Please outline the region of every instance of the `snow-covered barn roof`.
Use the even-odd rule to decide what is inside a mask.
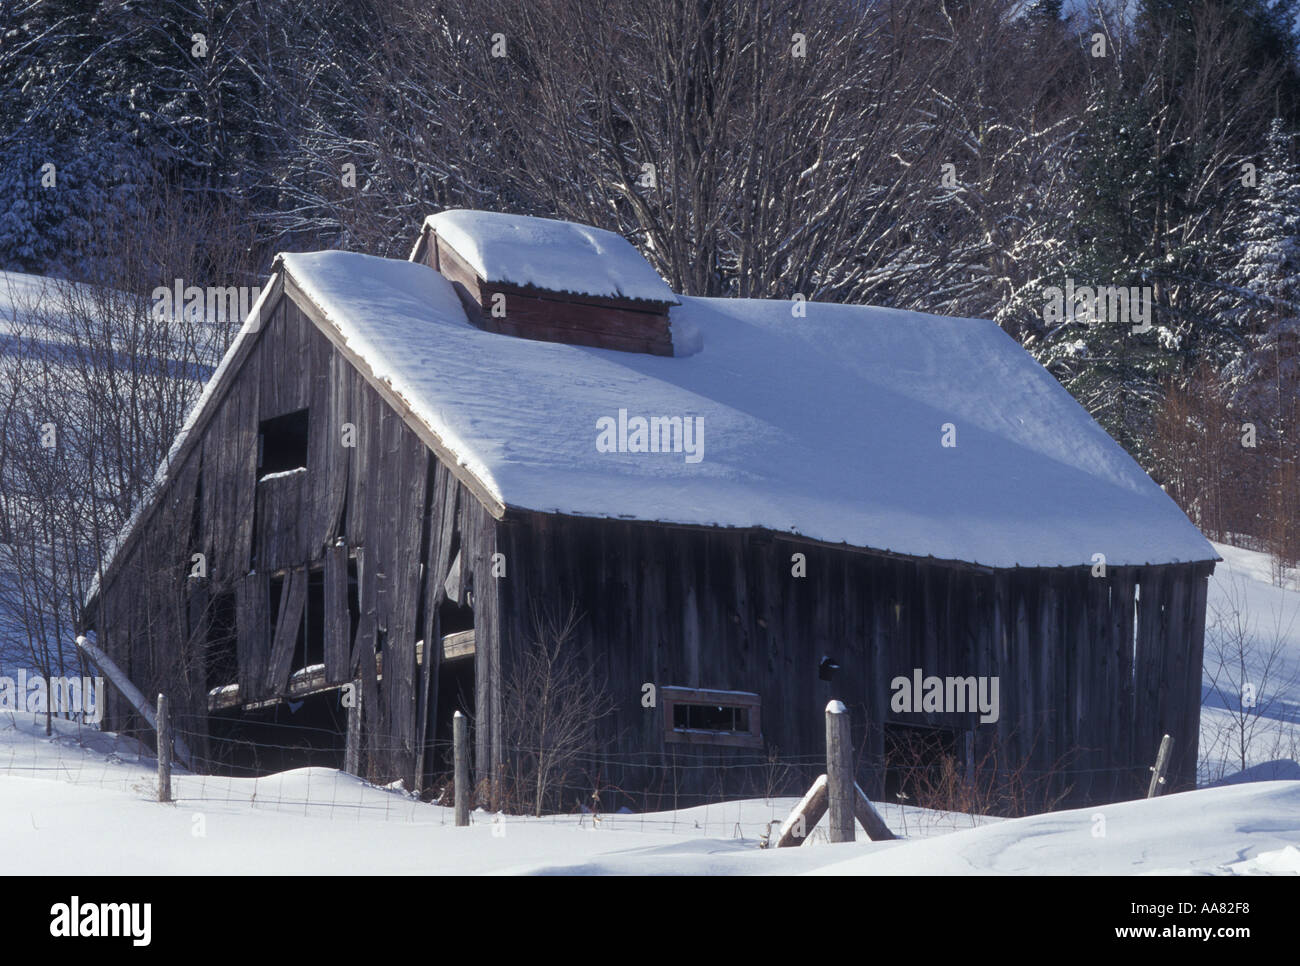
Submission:
[[[697,350],[689,356],[663,357],[520,339],[485,331],[469,323],[451,283],[426,265],[340,252],[282,255],[279,263],[339,335],[445,444],[462,466],[505,506],[541,512],[725,527],[757,527],[860,548],[998,567],[1088,565],[1099,552],[1111,566],[1216,560],[1216,552],[1173,502],[1044,370],[994,323],[867,307],[809,303],[800,318],[790,302],[679,297],[670,315],[675,337],[688,330]],[[601,452],[596,444],[603,428],[619,449],[631,448],[636,418],[694,417],[702,421],[702,459],[685,452]],[[955,446],[943,446],[946,424],[955,432]]]
[[[627,239],[610,231],[565,221],[474,210],[452,209],[428,217],[424,224],[451,245],[484,280],[577,295],[628,299],[671,304],[678,300],[669,287]]]

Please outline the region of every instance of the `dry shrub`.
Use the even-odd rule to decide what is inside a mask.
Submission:
[[[1073,790],[1064,780],[1064,770],[1070,756],[1063,756],[1044,771],[1033,770],[1030,756],[1011,762],[1001,760],[998,742],[990,742],[982,753],[972,758],[969,767],[955,754],[932,754],[921,743],[895,747],[885,758],[885,768],[902,774],[904,803],[935,811],[1007,817],[1017,817],[1054,810]]]

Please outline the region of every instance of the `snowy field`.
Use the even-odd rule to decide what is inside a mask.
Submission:
[[[1229,874],[1300,873],[1300,781],[1264,782],[1172,795],[1165,798],[1002,821],[884,806],[884,817],[903,841],[829,846],[818,833],[801,849],[763,850],[758,843],[769,822],[785,816],[794,799],[750,800],[654,814],[496,819],[480,810],[468,830],[454,827],[450,809],[415,801],[400,792],[375,788],[330,769],[302,769],[258,780],[175,776],[175,804],[154,803],[152,763],[124,741],[64,723],[50,740],[32,715],[4,713],[0,715],[0,844],[9,870],[53,874],[366,874]]]
[[[1201,784],[1256,778],[1300,778],[1300,575],[1290,571],[1281,587],[1275,585],[1268,555],[1221,544],[1213,545],[1223,559],[1212,576],[1208,605],[1203,684],[1199,780]],[[1242,685],[1254,686],[1254,708],[1242,712]],[[1243,656],[1235,645],[1241,631],[1254,640]],[[1247,737],[1244,759],[1247,775],[1239,776],[1243,770],[1242,731]]]

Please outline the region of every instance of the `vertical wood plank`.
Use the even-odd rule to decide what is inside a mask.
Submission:
[[[350,680],[352,675],[349,658],[351,650],[351,626],[348,595],[348,550],[345,544],[340,543],[330,546],[326,553],[324,575],[324,656],[327,683],[338,684]]]
[[[269,652],[269,580],[263,575],[251,572],[237,582],[236,610],[237,614],[237,631],[236,642],[241,698],[246,702],[261,699],[264,695],[264,670]]]
[[[270,656],[264,681],[264,693],[268,695],[282,695],[286,690],[296,643],[302,623],[307,590],[307,577],[305,569],[297,568],[287,574],[281,587],[279,608]]]

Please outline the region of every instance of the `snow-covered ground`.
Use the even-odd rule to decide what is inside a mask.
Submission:
[[[475,813],[470,829],[456,829],[450,809],[414,800],[400,791],[376,788],[329,768],[300,769],[260,779],[228,779],[178,774],[173,778],[174,804],[156,803],[153,762],[130,741],[60,721],[52,738],[45,737],[42,718],[5,711],[0,714],[0,847],[9,870],[51,874],[244,874],[255,873],[496,874],[1191,874],[1300,873],[1300,781],[1260,782],[1016,820],[985,819],[885,804],[881,813],[902,841],[829,846],[819,827],[803,849],[761,850],[759,839],[794,805],[794,799],[747,800],[651,814],[571,815],[528,818]]]
[[[1241,732],[1246,730],[1245,767],[1250,770],[1246,778],[1300,778],[1300,576],[1291,571],[1281,587],[1274,585],[1269,555],[1221,544],[1213,545],[1223,559],[1211,581],[1208,605],[1203,685],[1199,779],[1202,784],[1230,781],[1243,770]],[[1242,632],[1254,642],[1246,648],[1244,671],[1240,668],[1241,656],[1233,645]],[[1242,685],[1253,685],[1254,695],[1247,694],[1245,703],[1254,702],[1254,709],[1242,710]]]

